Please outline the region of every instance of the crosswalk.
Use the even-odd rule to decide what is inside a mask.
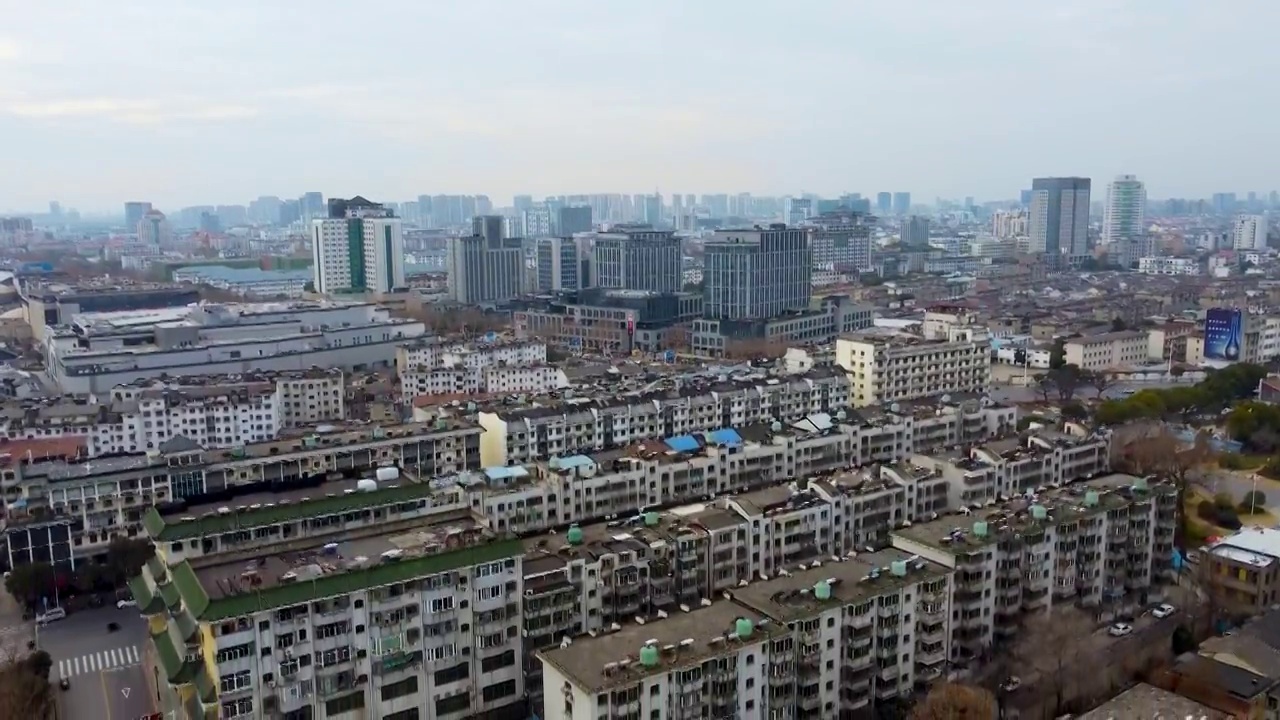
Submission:
[[[95,652],[72,658],[59,660],[57,664],[57,677],[62,678],[70,678],[83,674],[138,664],[140,660],[139,649],[137,645]]]

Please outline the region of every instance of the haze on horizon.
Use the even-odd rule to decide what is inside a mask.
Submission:
[[[51,199],[84,212],[118,211],[124,200],[149,200],[165,211],[192,204],[242,203],[265,193],[293,198],[306,191],[404,201],[423,193],[485,193],[504,206],[514,193],[652,192],[867,193],[908,189],[923,203],[935,197],[1013,198],[1037,175],[1085,175],[1099,188],[1120,172],[1138,174],[1154,197],[1206,197],[1216,191],[1268,191],[1279,186],[1273,83],[1280,65],[1271,34],[1280,21],[1280,5],[1259,0],[1030,3],[1011,0],[902,0],[897,3],[672,1],[627,4],[606,0],[423,2],[373,0],[357,5],[320,0],[303,5],[267,0],[138,0],[104,4],[82,0],[0,1],[12,23],[0,31],[0,130],[8,171],[0,175],[0,210],[43,209]]]

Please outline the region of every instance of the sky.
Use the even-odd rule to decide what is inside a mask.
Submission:
[[[44,210],[51,199],[86,212],[119,211],[125,200],[147,200],[166,210],[197,204],[243,204],[260,195],[296,197],[307,191],[401,202],[423,194],[487,194],[500,207],[514,195],[622,192],[782,194],[911,191],[917,201],[973,195],[980,200],[1015,197],[1035,176],[1080,175],[1094,178],[1095,194],[1116,174],[1137,174],[1153,197],[1205,197],[1216,191],[1267,192],[1280,186],[1280,102],[1274,89],[1280,65],[1273,34],[1280,21],[1280,3],[1270,0],[1075,0],[1065,3],[1013,0],[898,0],[894,2],[718,0],[365,0],[357,4],[332,0],[0,0],[0,135],[0,210]]]

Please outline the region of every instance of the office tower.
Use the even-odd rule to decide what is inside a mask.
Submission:
[[[680,291],[683,286],[682,278],[683,258],[681,240],[671,231],[654,230],[651,226],[616,226],[606,233],[601,233],[596,236],[592,253],[592,272],[594,285],[602,288],[640,290],[670,293]]]
[[[1232,193],[1215,193],[1212,197],[1212,203],[1215,214],[1226,215],[1234,213],[1237,205],[1236,194]]]
[[[49,214],[52,218],[57,219],[61,218],[62,214],[62,207],[58,201],[49,201]]]
[[[789,228],[781,224],[773,224],[767,229],[717,231],[704,245],[704,315],[708,318],[723,320],[760,320],[808,308],[811,296],[812,264],[808,231],[802,228]]]
[[[643,215],[641,219],[644,223],[657,226],[664,222],[663,213],[663,202],[661,194],[656,194],[644,196],[643,201]]]
[[[811,219],[810,243],[811,261],[816,268],[833,270],[839,272],[859,272],[868,271],[872,268],[871,253],[871,233],[872,225],[868,220],[867,213],[854,212],[847,209],[839,209],[833,212],[821,214]],[[861,203],[865,204],[867,199],[861,199]]]
[[[910,212],[911,204],[911,192],[895,192],[893,195],[893,214],[901,216],[905,215]]]
[[[966,196],[964,202],[964,209],[969,210],[975,208],[975,200],[974,196]]]
[[[589,286],[589,271],[592,239],[590,235],[580,235],[576,237],[561,238],[557,237],[538,239],[536,247],[537,277],[537,290],[542,293],[581,290]]]
[[[893,205],[893,197],[891,193],[887,192],[881,192],[877,194],[876,206],[877,212],[882,216],[887,216],[892,213]]]
[[[309,221],[310,220],[324,217],[326,213],[326,208],[322,192],[310,191],[303,194],[299,199],[300,211],[303,218]]]
[[[1267,248],[1268,221],[1265,215],[1242,215],[1235,218],[1233,229],[1233,248],[1239,250],[1259,250]]]
[[[146,212],[135,228],[139,242],[154,245],[166,245],[172,241],[172,231],[165,214],[158,210],[152,209]]]
[[[533,197],[530,195],[515,195],[513,198],[513,206],[516,211],[521,213],[533,207],[534,203]]]
[[[484,238],[489,245],[498,244],[507,236],[505,230],[505,218],[497,215],[487,215],[485,216],[477,216],[472,219],[472,235]]]
[[[402,221],[380,204],[358,196],[349,199],[329,198],[327,205],[329,218],[312,220],[313,280],[316,291],[323,294],[358,292],[386,293],[405,286],[404,249]]]
[[[142,220],[145,214],[153,209],[150,202],[133,201],[124,203],[125,219],[124,224],[129,231],[136,232],[138,225]]]
[[[523,229],[521,235],[533,239],[555,235],[554,226],[554,218],[550,208],[544,204],[527,209],[522,213],[523,219],[522,225]]]
[[[1020,191],[1020,205],[1025,208],[1029,208],[1031,203],[1033,192],[1032,190],[1027,189]]]
[[[198,227],[201,232],[212,233],[221,233],[221,224],[219,218],[215,213],[207,212],[202,212],[199,219],[199,223]]]
[[[1115,256],[1115,262],[1124,268],[1133,267],[1140,258],[1151,254],[1146,238],[1145,217],[1146,196],[1144,184],[1132,175],[1119,175],[1108,186],[1102,234],[1102,241]]]
[[[692,213],[697,205],[695,194],[685,194],[684,199],[684,205],[688,212]]]
[[[585,206],[568,206],[558,208],[556,212],[556,221],[554,229],[556,235],[563,237],[570,237],[578,233],[591,232],[593,228],[592,207]]]
[[[671,210],[672,216],[672,226],[677,231],[686,229],[685,220],[685,208],[682,195],[675,192],[672,196],[672,206]]]
[[[998,211],[994,212],[991,220],[992,234],[996,239],[1010,239],[1028,236],[1029,230],[1029,214],[1025,209]]]
[[[486,195],[477,195],[475,198],[475,211],[477,215],[487,215],[492,213],[493,209],[493,205],[491,199]]]
[[[1068,261],[1088,255],[1088,234],[1091,180],[1087,178],[1073,177],[1055,178],[1037,178],[1033,180],[1029,228],[1028,251],[1033,254],[1044,254],[1049,261],[1055,265],[1062,262],[1062,256],[1066,256]]]
[[[929,232],[930,222],[928,218],[923,216],[911,216],[903,221],[900,233],[900,242],[903,247],[916,247],[929,246]]]
[[[468,305],[502,303],[521,295],[523,285],[524,261],[523,241],[519,236],[494,240],[474,235],[469,237],[450,238],[448,249],[448,278],[450,298],[455,302]]]
[[[784,224],[795,226],[805,223],[809,218],[815,214],[814,201],[808,198],[785,198],[783,204],[783,215],[782,220]]]

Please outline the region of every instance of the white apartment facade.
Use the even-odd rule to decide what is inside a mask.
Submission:
[[[1191,276],[1202,274],[1200,263],[1196,258],[1180,257],[1143,257],[1138,260],[1138,269],[1140,273],[1154,275]]]
[[[1264,215],[1242,215],[1235,218],[1232,230],[1232,247],[1237,250],[1263,250],[1267,248],[1268,218]]]
[[[1147,333],[1142,331],[1121,331],[1091,336],[1086,336],[1067,340],[1064,345],[1066,363],[1075,365],[1084,370],[1105,370],[1145,364],[1148,360],[1148,342]]]
[[[541,394],[570,387],[571,383],[562,369],[551,365],[538,366],[490,366],[475,368],[454,367],[450,368],[412,369],[399,374],[403,402],[411,402],[414,397],[447,394]]]
[[[964,333],[967,329],[952,329],[947,340],[926,340],[900,333],[890,335],[862,334],[839,338],[836,343],[836,364],[846,372],[850,386],[850,400],[854,407],[859,407],[964,392],[985,392],[990,385],[991,361],[990,345],[984,334],[978,340]]]
[[[385,293],[405,286],[404,250],[402,220],[392,217],[319,218],[312,221],[311,233],[315,291],[324,294],[356,292]]]

